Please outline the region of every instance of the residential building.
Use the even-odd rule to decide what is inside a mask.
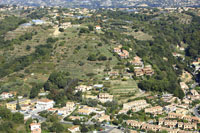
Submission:
[[[98,120],[99,122],[108,121],[106,122],[110,121],[110,116],[108,115],[104,115],[98,118]]]
[[[128,109],[123,109],[119,111],[118,114],[125,114],[130,110]]]
[[[148,130],[146,131],[151,130],[155,132],[160,130],[159,129],[162,127],[159,125],[147,124],[143,124],[141,128],[141,129]]]
[[[96,26],[96,30],[101,30],[101,26]]]
[[[59,109],[57,108],[51,108],[46,111],[48,111],[54,113]]]
[[[163,94],[162,97],[163,101],[168,102],[173,96],[173,94]]]
[[[82,115],[89,115],[93,112],[92,111],[85,109],[79,109],[77,112]]]
[[[151,76],[155,73],[154,72],[151,66],[152,65],[148,65],[143,68],[141,67],[134,67],[134,70],[135,76],[138,76],[136,77],[146,75]]]
[[[182,103],[189,104],[193,102],[187,98],[185,98],[181,101],[184,102]]]
[[[137,112],[145,108],[150,106],[150,104],[146,103],[147,104],[143,104],[136,106],[135,106],[130,109],[134,112]]]
[[[50,93],[48,92],[42,92],[37,95],[39,96],[46,96]]]
[[[133,60],[129,62],[133,65],[136,66],[142,66],[143,64],[142,60],[139,56],[135,56]]]
[[[133,108],[134,107],[147,104],[146,101],[147,100],[138,100],[134,101],[126,103],[123,104],[123,109],[128,109],[129,110]]]
[[[129,52],[126,50],[121,49],[122,47],[122,45],[117,46],[119,47],[114,48],[114,52],[118,54],[121,59],[125,59],[129,57]]]
[[[93,112],[96,113],[97,116],[101,116],[105,115],[105,110],[97,110]]]
[[[60,115],[65,115],[69,113],[69,109],[68,111],[66,107],[64,107],[62,108],[57,109],[57,114]]]
[[[196,123],[200,123],[200,118],[198,117],[192,116],[194,117],[190,117],[192,118],[192,122]]]
[[[89,110],[93,112],[97,110],[98,110],[98,108],[86,106],[83,106],[83,109]]]
[[[127,125],[137,128],[141,128],[141,127],[144,123],[143,122],[139,122],[134,120],[127,120],[126,123]]]
[[[175,112],[177,114],[183,114],[184,115],[188,113],[188,110],[183,108],[177,108]]]
[[[21,106],[22,105],[30,105],[31,104],[31,100],[29,99],[19,99],[17,102],[17,100],[15,101],[11,101],[13,102],[6,103],[6,107],[11,110],[16,110],[16,106],[18,101],[19,101],[19,105]]]
[[[32,123],[30,124],[31,132],[32,133],[41,133],[41,124],[39,123]]]
[[[74,120],[80,120],[83,119],[79,116],[70,116],[69,119]]]
[[[92,89],[92,86],[80,85],[75,88],[77,93],[79,91],[83,92],[88,91]]]
[[[169,113],[168,116],[168,118],[177,118],[182,119],[184,115],[182,114],[173,113]]]
[[[183,119],[188,121],[191,122],[192,121],[192,117],[188,115],[183,116]]]
[[[8,93],[10,93],[15,96],[16,94],[17,96],[17,92],[15,91],[11,91]]]
[[[138,67],[135,67],[134,69],[134,73],[136,77],[143,76],[144,74],[143,69]]]
[[[164,126],[170,127],[171,128],[175,128],[177,124],[177,120],[165,120],[164,122]]]
[[[118,48],[114,48],[114,52],[117,53],[121,53],[121,48],[117,47]]]
[[[113,71],[108,73],[110,77],[111,76],[118,76],[120,74],[116,71]]]
[[[113,99],[113,95],[111,95],[108,93],[101,93],[98,95],[98,99],[103,103],[107,102],[108,101],[112,101]]]
[[[176,97],[173,97],[166,102],[171,103],[181,103],[181,100],[180,99]]]
[[[59,27],[60,28],[66,29],[72,26],[71,23],[72,22],[64,22],[66,23],[61,23]]]
[[[45,21],[41,20],[32,20],[32,23],[36,25],[41,25],[47,23]]]
[[[195,61],[191,63],[193,64],[191,65],[198,66],[200,63],[200,62],[196,61]]]
[[[125,59],[129,58],[129,52],[126,50],[122,50],[122,51],[119,55],[121,59]]]
[[[157,114],[162,114],[163,112],[162,113],[163,109],[161,106],[154,106],[156,107],[147,108],[145,109],[145,113],[148,113],[156,115]]]
[[[164,107],[164,109],[167,113],[176,111],[176,106],[174,105],[168,105]]]
[[[148,65],[144,67],[143,70],[145,75],[151,76],[155,73],[154,72],[152,68],[151,65]]]
[[[53,100],[45,99],[39,99],[37,102],[36,107],[37,109],[42,110],[47,110],[51,108],[53,108],[53,107],[55,103]]]
[[[74,110],[75,106],[75,103],[73,102],[66,102],[66,107],[65,108],[70,111]]]
[[[98,97],[97,96],[89,95],[85,95],[85,98],[88,99],[97,99]]]
[[[80,127],[78,125],[74,125],[76,126],[73,126],[67,129],[72,133],[80,132]]]
[[[13,94],[8,92],[4,92],[0,95],[0,99],[8,99],[13,97]]]
[[[80,109],[77,111],[79,114],[86,115],[90,115],[91,113],[96,111],[97,109],[92,107],[84,106],[84,107]]]
[[[158,125],[163,125],[165,120],[164,118],[159,118],[158,123]]]
[[[183,128],[184,123],[182,122],[178,122],[177,125],[178,123],[177,127],[179,128]]]
[[[95,88],[101,88],[105,85],[101,84],[96,84],[92,86]]]
[[[19,110],[23,111],[26,111],[30,109],[31,107],[31,105],[28,105],[27,104],[19,106],[22,108]]]
[[[184,123],[184,127],[182,128],[187,129],[191,129],[189,130],[193,129],[197,129],[197,124],[195,123]]]

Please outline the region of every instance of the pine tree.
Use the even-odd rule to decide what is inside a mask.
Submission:
[[[20,103],[19,105],[19,100],[18,98],[16,106],[16,110],[20,110],[21,108]]]

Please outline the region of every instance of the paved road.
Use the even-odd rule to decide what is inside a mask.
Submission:
[[[73,122],[69,121],[67,121],[61,120],[60,123],[65,124],[73,124]],[[90,121],[88,122],[81,122],[81,124],[89,125],[93,125],[94,123]]]
[[[105,125],[100,127],[105,128],[105,130],[101,131],[94,131],[88,133],[107,133],[111,131],[116,128],[117,130],[117,126],[109,125]],[[123,132],[123,131],[122,130],[122,132]]]
[[[41,122],[45,122],[46,120],[46,118],[40,116],[35,114],[34,113],[31,117],[33,118],[31,119],[35,119],[35,118],[39,120]]]
[[[117,126],[111,125],[106,125],[101,127],[105,128],[105,130],[101,132],[98,133],[107,133],[111,131],[116,128],[117,130]]]
[[[200,106],[200,104],[198,105],[195,107],[194,106],[193,113],[195,116],[200,118],[200,113],[199,115],[198,109]]]
[[[65,124],[73,124],[73,122],[69,121],[67,121],[61,120],[60,123]]]
[[[192,89],[196,87],[196,86],[200,84],[197,83],[195,83],[191,85],[191,87]]]

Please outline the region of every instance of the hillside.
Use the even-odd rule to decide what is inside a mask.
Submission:
[[[189,61],[189,60],[196,57],[192,47],[195,40],[190,40],[189,36],[197,35],[198,30],[197,29],[192,33],[190,33],[191,27],[195,27],[197,21],[193,18],[191,24],[182,24],[183,20],[182,14],[172,13],[167,15],[159,14],[151,15],[141,14],[135,14],[123,12],[114,12],[104,10],[106,11],[95,12],[91,18],[79,19],[71,19],[75,26],[65,29],[63,33],[57,30],[58,34],[54,34],[56,29],[51,26],[46,25],[31,26],[24,35],[16,36],[15,39],[5,41],[4,45],[1,45],[1,69],[0,73],[1,79],[1,91],[18,89],[22,94],[30,95],[28,93],[33,84],[41,83],[45,83],[52,71],[64,71],[69,72],[71,78],[77,78],[81,80],[88,80],[89,84],[91,79],[93,83],[103,83],[101,80],[105,78],[109,72],[116,71],[121,74],[121,79],[127,75],[131,75],[131,73],[127,73],[124,68],[132,69],[128,61],[136,55],[140,56],[143,60],[145,64],[151,64],[155,71],[155,75],[152,77],[147,77],[142,81],[134,76],[136,81],[141,81],[139,84],[141,88],[146,89],[158,90],[160,88],[180,95],[177,90],[180,90],[178,78],[182,71],[184,69],[188,70],[186,63],[173,57],[172,52],[179,52],[175,48],[177,44],[185,43],[184,47],[189,50],[184,53],[184,57],[189,55],[193,58],[185,58]],[[117,55],[113,53],[113,48],[118,47],[118,45],[123,45],[123,49],[128,50],[130,55],[129,59],[120,59]],[[96,30],[94,25],[101,25],[102,30]],[[175,70],[173,69],[174,63],[179,69]],[[18,28],[11,33],[19,35],[19,32],[15,32]],[[103,17],[94,17],[99,13]],[[144,82],[147,85],[153,85],[148,87],[143,85]],[[194,16],[189,15],[190,19]],[[184,13],[184,15],[188,15],[188,13]],[[63,22],[67,20],[59,20]],[[173,92],[174,88],[177,92]],[[159,87],[158,88],[153,86],[155,85]],[[185,33],[183,35],[183,29]],[[162,86],[164,82],[165,86]]]
[[[198,113],[192,114],[199,108],[199,104],[200,58],[200,17],[198,8],[183,8],[177,9],[161,8],[139,8],[136,10],[128,11],[125,9],[101,9],[97,10],[82,8],[63,8],[51,7],[37,8],[27,7],[27,9],[18,7],[12,8],[4,7],[0,14],[0,106],[0,132],[30,132],[29,126],[35,120],[41,122],[41,129],[45,132],[68,132],[73,125],[80,125],[80,130],[84,132],[96,130],[103,130],[107,131],[114,128],[109,126],[110,122],[116,127],[134,129],[123,120],[135,120],[140,121],[144,124],[150,120],[160,121],[160,118],[170,118],[170,113],[165,108],[175,107],[178,111],[183,110],[186,112],[180,121],[186,123],[188,118],[192,119],[194,130],[199,129],[199,124],[196,124]],[[143,131],[143,129],[138,128],[137,131]],[[75,120],[71,120],[70,117],[75,118]],[[155,113],[150,112],[155,109]],[[172,129],[165,128],[167,131]],[[107,126],[103,126],[108,122]]]

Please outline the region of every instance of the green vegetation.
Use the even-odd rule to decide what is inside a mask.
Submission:
[[[13,16],[8,16],[10,17],[5,17],[5,19],[1,20],[0,27],[0,34],[1,40],[0,44],[2,47],[3,43],[3,39],[4,41],[3,36],[6,32],[11,31],[15,29],[21,24],[25,23],[27,21],[23,19],[22,18]]]
[[[200,54],[200,26],[199,28],[200,17],[196,14],[189,10],[181,13],[177,12],[162,13],[157,9],[146,9],[138,13],[117,10],[115,11],[103,9],[88,13],[88,17],[76,18],[81,13],[77,13],[78,9],[72,12],[69,9],[37,8],[37,10],[33,9],[24,10],[17,13],[11,12],[0,15],[0,80],[0,92],[16,91],[18,94],[12,99],[1,101],[4,106],[7,101],[17,100],[17,96],[22,96],[33,99],[43,97],[52,99],[56,102],[55,108],[65,107],[67,101],[72,101],[92,107],[98,107],[102,106],[106,108],[105,113],[111,116],[112,124],[122,126],[124,126],[123,120],[131,119],[141,121],[147,121],[151,119],[157,119],[162,116],[155,117],[146,113],[142,110],[138,112],[129,111],[125,114],[116,115],[121,108],[121,103],[138,99],[146,99],[153,107],[158,105],[163,106],[170,104],[163,101],[159,98],[151,100],[145,97],[151,94],[157,95],[167,91],[182,100],[185,94],[180,87],[181,76],[184,71],[193,75],[194,68],[191,67],[191,63],[197,60]],[[29,119],[23,126],[23,116],[19,113],[12,113],[8,110],[4,108],[0,108],[0,132],[30,132],[29,125],[33,120]],[[66,132],[71,125],[60,123],[60,116],[44,111],[38,115],[47,118],[47,121],[42,123],[42,130],[45,132]],[[137,78],[134,73],[135,66],[130,63],[136,55],[143,59],[144,66],[151,65],[155,73],[151,76],[144,75]],[[73,121],[73,125],[80,125],[81,132],[87,132],[100,128],[99,122],[93,125],[85,125],[84,122],[88,121],[95,113],[88,116],[82,115],[84,120],[77,120]],[[97,100],[89,99],[83,99],[84,96],[95,96],[102,92],[105,92],[114,95],[114,101],[103,103]],[[19,28],[20,24],[27,22],[32,19],[40,19],[51,22],[43,25],[33,25],[32,28],[23,27]],[[75,87],[79,85],[85,85],[92,86],[95,84],[103,84],[103,88],[96,88],[86,92],[76,92]],[[112,49],[121,46],[121,53],[124,49],[129,52],[129,57],[124,60],[122,54],[114,53]],[[71,22],[72,25],[65,29],[57,27],[66,22]],[[37,96],[40,92],[48,91],[48,96]],[[194,76],[191,82],[194,82],[194,78],[200,78],[200,73]],[[194,106],[200,102],[197,100],[190,105]],[[22,109],[17,101],[17,110]],[[101,26],[100,30],[94,29],[97,25]],[[69,16],[65,14],[74,14],[73,18]],[[73,115],[80,115],[74,111]],[[63,120],[69,121],[68,117]],[[59,16],[55,17],[56,12]],[[179,55],[177,58],[175,52]],[[145,91],[143,93],[139,88]],[[17,16],[9,15],[10,13]],[[199,91],[198,87],[194,88]],[[18,33],[22,29],[26,29]]]
[[[53,72],[49,77],[49,78],[45,84],[44,83],[44,88],[46,91],[50,91],[50,93],[48,97],[54,100],[57,104],[61,104],[61,106],[65,105],[66,100],[75,100],[80,101],[82,98],[82,94],[81,92],[77,93],[74,95],[72,95],[76,85],[77,85],[78,81],[77,79],[71,79],[68,72]]]
[[[26,67],[33,63],[34,61],[39,59],[42,60],[47,59],[49,56],[53,47],[52,44],[53,42],[54,44],[55,40],[51,38],[50,37],[47,41],[47,44],[43,45],[39,45],[38,48],[37,46],[35,52],[27,56],[25,56],[19,57],[15,59],[10,61],[11,62],[6,62],[0,65],[1,66],[0,71],[0,76],[1,78],[11,73],[16,72],[22,70]]]
[[[0,124],[1,122],[0,127],[0,132],[17,132],[17,131],[14,127],[22,125],[23,127],[24,121],[24,117],[21,113],[17,112],[18,113],[12,113],[10,110],[3,107],[0,107],[0,118],[1,116]]]
[[[153,91],[160,92],[167,91],[182,99],[184,96],[179,84],[180,82],[179,78],[183,70],[191,72],[193,68],[187,67],[191,62],[199,56],[199,17],[194,13],[189,11],[181,13],[160,14],[156,9],[151,9],[154,11],[145,11],[138,14],[131,12],[104,10],[99,10],[90,17],[87,17],[79,19],[67,17],[68,18],[57,17],[53,20],[47,10],[48,9],[39,9],[36,11],[31,12],[26,10],[28,19],[40,19],[47,16],[51,22],[58,21],[58,25],[63,22],[69,21],[73,24],[81,25],[78,27],[73,27],[65,29],[59,28],[60,34],[55,38],[52,37],[54,31],[51,26],[34,26],[36,27],[40,27],[41,29],[25,33],[18,38],[2,42],[2,47],[9,50],[9,54],[25,42],[27,42],[25,46],[26,54],[22,54],[14,58],[10,56],[8,61],[5,55],[1,54],[2,61],[0,63],[0,77],[2,78],[7,77],[14,73],[19,72],[25,75],[24,72],[28,73],[33,72],[47,74],[45,78],[55,70],[60,70],[64,72],[70,72],[71,79],[92,79],[94,83],[103,82],[101,81],[111,70],[119,71],[119,75],[116,79],[126,82],[127,80],[125,75],[126,71],[126,67],[131,68],[128,72],[132,74],[135,68],[128,62],[135,56],[140,56],[143,60],[144,64],[151,64],[156,74],[150,77],[146,76],[140,78],[133,76],[134,80],[130,79],[133,83],[137,82],[132,89],[131,84],[130,88],[126,85],[122,88],[110,86],[111,90],[108,90],[113,94],[122,94],[123,91],[130,92],[130,95],[135,95],[138,82],[140,88],[147,91]],[[8,16],[4,18],[0,26],[1,31],[0,35],[5,35],[8,31],[16,29],[18,25],[27,22],[21,17]],[[117,54],[112,53],[113,48],[121,44],[122,48],[129,52],[130,58],[128,59],[120,59]],[[61,79],[61,83],[51,84],[58,87],[55,90],[63,91],[67,81]],[[181,51],[182,57],[175,57],[171,54],[175,52],[181,52],[176,48],[178,44],[185,48],[185,51]],[[35,89],[37,92],[31,92],[32,97],[36,97],[40,89]],[[35,68],[45,65],[50,68],[44,70]],[[181,18],[181,17],[192,20],[185,24]],[[102,27],[100,31],[95,30],[95,25],[99,25]],[[45,34],[46,38],[43,37],[40,30],[45,30],[47,34]],[[59,15],[64,11],[70,12],[67,10],[59,9]],[[28,84],[29,88],[36,88],[32,85]],[[98,18],[96,14],[101,14]],[[53,63],[50,65],[46,65],[48,63]],[[37,35],[37,39],[33,37]],[[51,12],[53,9],[49,9]]]

